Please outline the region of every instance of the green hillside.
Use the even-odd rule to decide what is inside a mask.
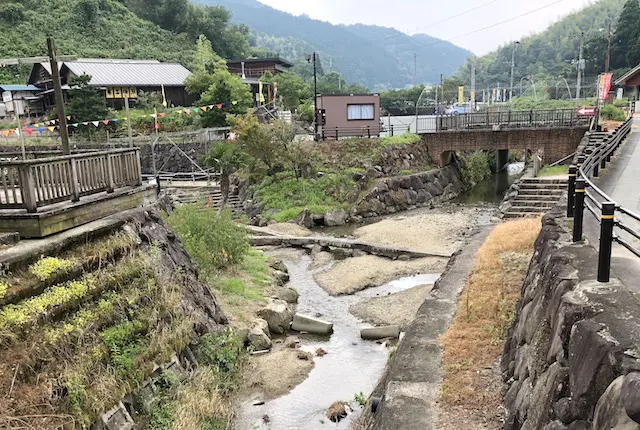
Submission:
[[[595,81],[595,76],[604,70],[604,53],[606,49],[606,30],[609,23],[616,24],[626,0],[601,0],[577,12],[572,13],[549,27],[546,31],[522,39],[517,47],[515,77],[516,87],[523,76],[533,75],[537,81],[546,78],[562,76],[575,82],[576,68],[571,62],[578,58],[581,35],[584,31],[587,82]],[[470,82],[470,63],[475,64],[478,88],[487,88],[493,86],[498,82],[505,83],[509,82],[512,51],[511,45],[506,45],[485,56],[471,59],[458,71],[457,76],[465,82]]]
[[[59,55],[76,55],[80,57],[103,57],[145,59],[154,59],[190,64],[195,50],[195,40],[183,34],[172,33],[138,17],[117,0],[24,0],[1,2],[0,7],[0,58],[6,58],[44,55],[46,51],[46,38],[49,34],[55,37]],[[13,68],[0,70],[0,81],[5,82],[24,82],[29,69],[25,67],[18,72]]]

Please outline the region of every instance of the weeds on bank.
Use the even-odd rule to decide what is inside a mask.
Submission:
[[[562,175],[567,175],[568,173],[568,166],[544,166],[540,171],[538,174],[538,177],[544,177]]]
[[[496,226],[476,255],[474,267],[463,292],[458,312],[452,325],[442,338],[444,379],[441,391],[441,400],[447,405],[487,411],[498,407],[500,403],[500,391],[499,384],[494,384],[492,375],[486,376],[487,370],[499,359],[508,330],[513,323],[515,308],[528,267],[533,250],[533,245],[539,233],[541,224],[539,219],[523,219],[509,222]]]

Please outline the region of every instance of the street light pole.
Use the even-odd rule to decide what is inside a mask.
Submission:
[[[578,73],[577,75],[576,98],[576,104],[579,108],[580,102],[580,96],[582,81],[583,56],[584,44],[584,31],[581,34],[579,57],[577,68]]]
[[[515,58],[516,46],[520,43],[516,41],[516,42],[513,43],[512,53],[511,66],[510,87],[509,101],[512,103],[513,93],[514,80],[515,62]]]
[[[316,58],[316,54],[314,51],[312,55],[313,57],[313,62],[314,84],[314,113],[315,111],[314,118],[314,140],[317,141],[318,139],[318,132],[319,130],[318,117],[317,94],[317,73]]]
[[[59,71],[56,55],[55,40],[51,37],[47,38],[48,51],[53,81],[56,105],[58,115],[59,127],[63,154],[68,155],[70,154],[69,140],[66,115],[65,111],[64,100],[61,86],[60,69]]]

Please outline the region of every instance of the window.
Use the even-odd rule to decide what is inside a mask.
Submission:
[[[375,106],[374,104],[349,104],[347,107],[347,118],[349,121],[358,120],[374,120],[375,118],[374,112]]]

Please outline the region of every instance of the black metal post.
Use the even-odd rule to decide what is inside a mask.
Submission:
[[[606,169],[607,162],[610,161],[607,159],[611,156],[609,155],[607,156],[603,156],[603,157],[600,164],[600,169],[604,170],[605,169]]]
[[[613,230],[615,222],[615,203],[611,202],[606,202],[602,204],[602,212],[600,224],[601,229],[600,234],[599,259],[598,268],[598,281],[605,283],[610,281],[611,258],[613,237]]]
[[[586,183],[584,179],[577,179],[575,186],[575,210],[574,214],[573,235],[573,242],[578,242],[582,241],[583,231],[584,205],[585,193],[585,189]]]
[[[318,119],[318,112],[317,99],[317,73],[316,58],[316,54],[314,51],[312,55],[313,57],[313,63],[314,85],[314,106],[315,114],[314,129],[315,131],[314,136],[314,140],[317,141],[318,139],[318,126],[319,128]]]
[[[392,125],[390,125],[390,134],[392,138],[394,135],[394,126]]]
[[[568,190],[567,213],[567,217],[572,218],[574,215],[575,193],[575,187],[577,168],[574,164],[569,167],[568,184]]]
[[[577,164],[577,168],[580,169],[583,165],[585,161],[585,156],[582,155],[578,157]]]
[[[598,178],[599,176],[599,165],[600,164],[596,163],[593,169],[593,176],[594,178]]]

